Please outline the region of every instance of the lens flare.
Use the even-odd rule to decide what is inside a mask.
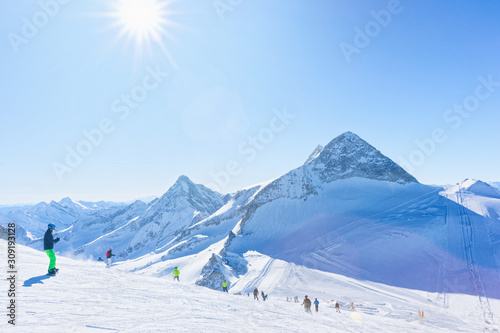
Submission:
[[[124,37],[135,42],[136,52],[140,54],[145,47],[149,48],[152,42],[156,43],[167,57],[171,63],[175,67],[175,63],[166,48],[163,37],[173,39],[169,29],[178,26],[169,18],[174,14],[168,8],[172,1],[165,0],[161,1],[157,0],[116,0],[110,2],[111,11],[106,15],[113,19],[112,27],[119,27],[119,37]]]

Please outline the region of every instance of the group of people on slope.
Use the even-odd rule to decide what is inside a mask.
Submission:
[[[313,302],[309,299],[307,295],[306,295],[301,305],[304,305],[304,308],[306,312],[312,314],[311,310],[311,306],[313,303],[315,307],[315,311],[318,312],[319,310],[319,302],[317,298],[316,297],[314,302]],[[336,313],[337,312],[341,313],[340,312],[340,306],[338,302],[338,300],[335,304]],[[351,303],[351,305],[354,309],[353,303]]]
[[[112,247],[110,247],[106,253],[106,256],[105,254],[107,261],[106,267],[109,268],[111,267],[112,259],[113,256],[115,256],[112,252]],[[103,262],[104,260],[100,257],[96,260]]]
[[[311,306],[313,303],[315,307],[315,311],[318,312],[319,310],[319,302],[317,298],[314,299],[316,300],[312,303],[310,299],[309,299],[307,295],[306,294],[302,304],[303,305],[306,312],[312,314],[311,310]]]
[[[258,289],[256,286],[253,292],[254,298],[255,299],[259,300],[259,296],[258,298],[259,293]],[[262,290],[261,292],[261,296],[263,301],[266,301],[268,297],[267,293],[266,295]]]

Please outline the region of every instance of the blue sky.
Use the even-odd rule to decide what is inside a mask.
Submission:
[[[138,43],[134,34],[120,33],[130,22],[115,7],[124,1],[43,0],[39,1],[5,1],[0,4],[0,83],[2,106],[0,129],[0,204],[26,203],[55,200],[68,196],[78,200],[125,200],[163,194],[181,174],[224,193],[280,176],[303,163],[318,144],[324,145],[345,131],[354,132],[412,173],[420,182],[428,184],[456,183],[466,178],[499,181],[500,29],[500,3],[496,1],[321,1],[275,0],[155,1],[163,8],[158,25],[164,28]]]

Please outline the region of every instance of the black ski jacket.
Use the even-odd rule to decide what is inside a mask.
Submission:
[[[44,250],[51,249],[53,249],[54,245],[54,240],[53,236],[52,231],[51,229],[47,229],[44,236]]]

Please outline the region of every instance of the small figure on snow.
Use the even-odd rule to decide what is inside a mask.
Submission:
[[[173,275],[174,280],[178,280],[176,281],[180,282],[179,278],[180,272],[177,267],[175,267],[172,274],[173,274]]]
[[[264,302],[265,300],[265,294],[262,290],[261,293],[261,295]]]
[[[256,286],[253,292],[254,296],[254,299],[258,299],[256,300],[260,299],[258,297],[258,290]]]
[[[223,289],[223,293],[224,292],[228,293],[228,289],[227,288],[228,285],[225,279],[222,284]]]
[[[299,302],[299,300],[298,296],[295,296],[294,298],[294,302],[297,303]]]
[[[54,244],[58,242],[61,239],[59,238],[54,239],[52,234],[55,229],[55,225],[51,223],[52,224],[48,224],[48,228],[44,236],[44,249],[50,260],[48,271],[49,276],[50,275],[54,275],[60,270],[55,267],[56,263],[56,258],[55,254],[53,250]]]
[[[304,301],[303,299],[303,303],[300,305],[304,305],[304,308],[306,312],[312,314],[311,309],[311,300],[307,298],[309,297],[306,295]]]
[[[99,261],[103,262],[104,260],[103,261],[102,257],[100,257],[96,260]]]
[[[338,300],[335,304],[336,313],[337,312],[341,313],[340,312],[340,310]]]
[[[315,300],[313,303],[315,307],[315,311],[318,312],[319,304],[319,302],[316,297]]]
[[[106,267],[109,268],[111,267],[112,259],[113,255],[114,256],[116,255],[112,254],[112,247],[110,247],[108,251],[106,253],[107,262],[108,262]]]

